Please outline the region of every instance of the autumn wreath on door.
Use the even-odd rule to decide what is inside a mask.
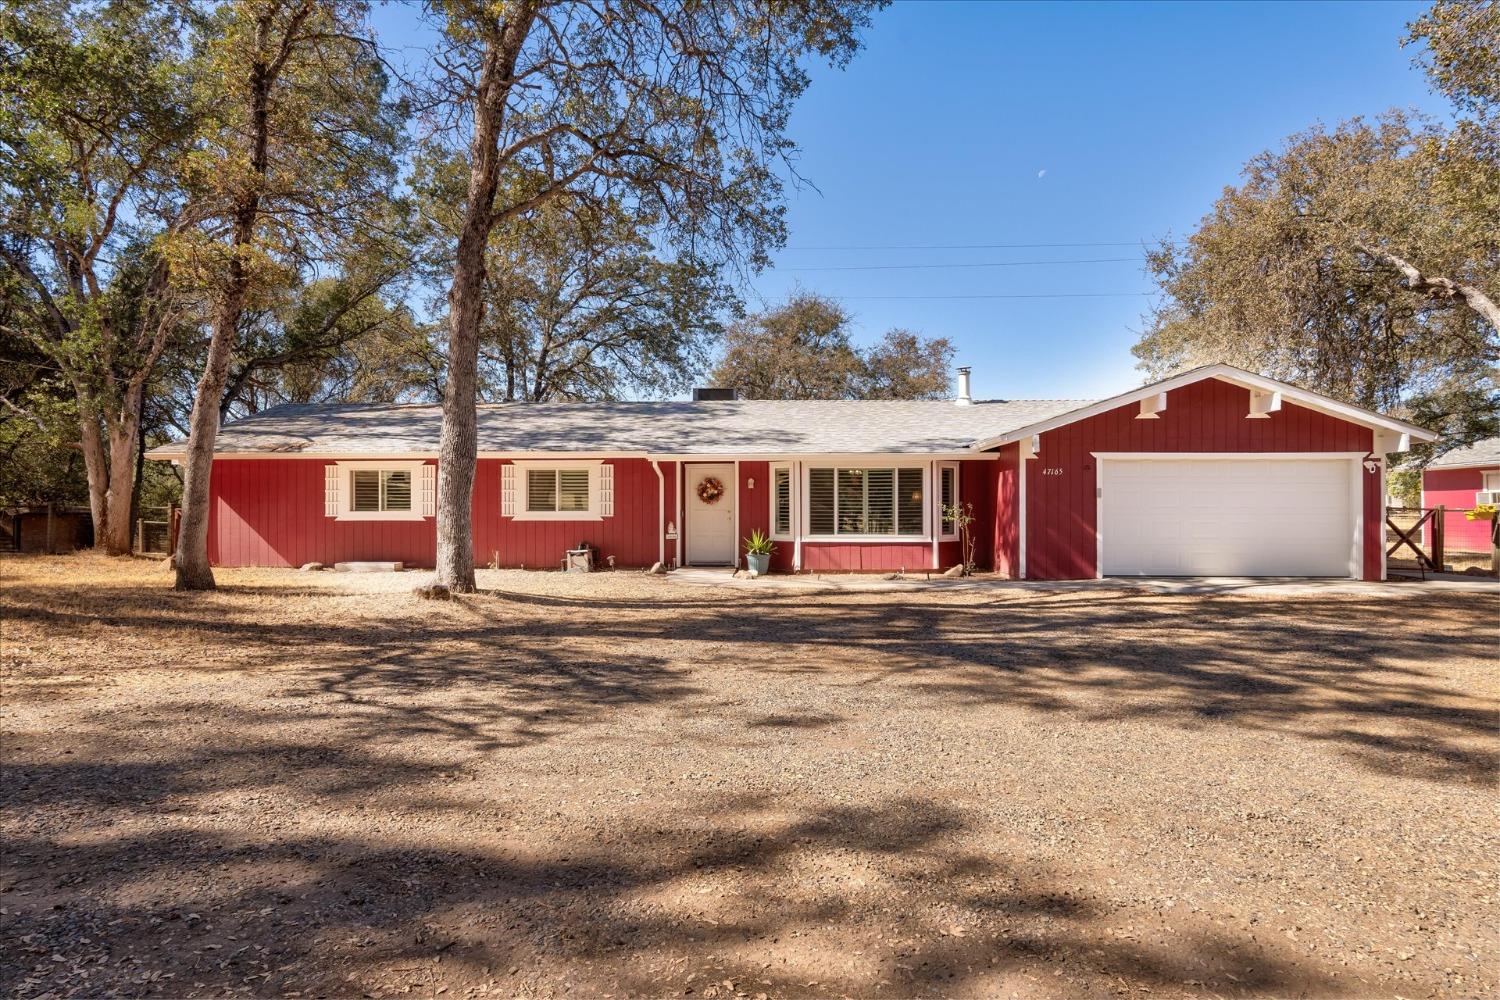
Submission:
[[[709,505],[715,504],[723,497],[725,489],[721,481],[713,477],[706,477],[698,483],[696,490],[697,495],[702,503]]]

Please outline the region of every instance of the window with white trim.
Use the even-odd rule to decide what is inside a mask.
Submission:
[[[412,510],[412,478],[410,469],[390,470],[366,469],[357,469],[349,471],[351,495],[350,510],[354,512],[407,511]]]
[[[959,468],[957,463],[941,463],[938,467],[939,487],[938,491],[940,528],[940,539],[952,539],[957,537],[957,524],[951,513],[960,505],[959,492]]]
[[[408,461],[340,461],[325,467],[325,516],[340,520],[417,520],[435,515],[435,466],[418,460]]]
[[[613,514],[613,467],[596,461],[518,461],[502,467],[502,515],[522,520],[596,520]]]
[[[526,508],[527,513],[545,513],[587,512],[590,508],[590,471],[585,469],[527,469]]]
[[[791,466],[773,466],[771,470],[772,487],[771,491],[771,533],[773,538],[788,539],[792,537],[793,502],[792,471]]]
[[[924,476],[921,467],[885,467],[863,468],[820,467],[808,469],[808,531],[811,536],[894,536],[921,537],[925,535]]]

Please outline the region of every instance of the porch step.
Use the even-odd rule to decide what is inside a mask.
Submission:
[[[392,562],[372,561],[354,561],[352,562],[339,562],[334,564],[334,571],[359,573],[368,572],[401,572],[405,565],[399,561]]]

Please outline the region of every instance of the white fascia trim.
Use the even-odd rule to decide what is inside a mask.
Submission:
[[[1440,435],[1420,426],[1395,419],[1229,365],[1218,364],[1192,370],[1062,414],[975,442],[971,448],[982,451],[1013,442],[1027,436],[1038,434],[1207,379],[1216,378],[1248,389],[1282,393],[1282,397],[1305,407],[1363,426],[1411,435],[1414,439],[1429,442],[1438,440]]]
[[[999,460],[997,455],[965,451],[927,453],[893,452],[825,453],[793,453],[785,452],[763,453],[654,453],[644,456],[650,459],[696,463],[728,464],[738,461],[760,461],[783,464],[794,461],[829,462],[844,464],[880,462],[888,465],[904,463],[912,465],[921,465],[932,460],[975,461],[988,461]]]
[[[418,495],[419,490],[418,471],[426,463],[421,460],[362,460],[358,461],[338,461],[333,464],[337,467],[340,483],[338,494],[339,498],[339,511],[334,521],[371,521],[392,522],[421,521],[427,519],[421,510]],[[411,475],[411,500],[412,506],[410,510],[355,511],[350,508],[353,499],[344,478],[349,472],[358,470],[371,471],[409,471]]]
[[[908,459],[915,463],[931,460],[994,461],[999,457],[991,453],[958,450],[945,452],[923,453],[901,452],[811,453],[770,452],[760,453],[652,453],[637,451],[584,452],[503,452],[481,451],[476,454],[478,459],[528,460],[543,461],[578,459],[609,460],[635,459],[680,462],[731,463],[737,461],[754,461],[829,460],[843,462],[866,460]],[[369,453],[331,452],[257,452],[215,452],[215,459],[307,459],[329,461],[354,458],[376,460],[437,460],[437,452]],[[166,453],[154,449],[145,455],[146,460],[180,462],[186,458],[185,451]]]

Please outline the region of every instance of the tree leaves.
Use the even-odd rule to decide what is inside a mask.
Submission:
[[[862,351],[850,342],[850,316],[834,300],[807,293],[797,293],[781,305],[753,315],[731,325],[726,332],[725,353],[712,374],[713,384],[737,389],[743,399],[942,399],[948,395],[953,347],[945,338],[926,339],[907,330],[891,330],[873,347]]]

